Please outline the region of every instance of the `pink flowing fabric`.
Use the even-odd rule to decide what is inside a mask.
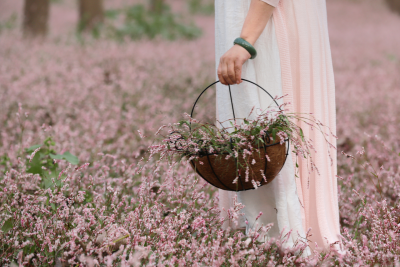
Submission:
[[[326,4],[325,0],[261,0],[276,7],[273,15],[280,55],[282,78],[282,88],[286,103],[292,103],[288,106],[289,112],[312,113],[323,124],[330,127],[331,133],[336,134],[335,87],[327,23]],[[324,249],[329,249],[330,245],[340,239],[340,229],[337,190],[337,174],[336,151],[328,148],[323,136],[315,130],[313,131],[305,124],[300,122],[299,126],[304,130],[304,134],[313,140],[317,152],[313,155],[318,171],[309,172],[309,167],[306,161],[299,161],[299,169],[300,179],[296,179],[297,190],[302,206],[303,225],[306,232],[310,227],[312,235],[310,239]],[[336,146],[336,138],[329,138],[330,143]]]

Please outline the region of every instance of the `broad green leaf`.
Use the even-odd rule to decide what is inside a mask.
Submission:
[[[6,233],[11,229],[13,228],[13,219],[11,218],[7,220],[3,225],[1,229],[4,233]]]
[[[37,174],[42,174],[43,172],[42,167],[43,165],[41,161],[41,157],[40,150],[38,154],[37,152],[34,157],[30,160],[31,161],[27,164],[29,168],[27,170],[28,173]]]
[[[79,163],[79,159],[75,156],[70,153],[70,152],[67,151],[61,155],[59,154],[53,155],[55,154],[50,154],[50,157],[53,159],[62,160],[66,160],[70,163],[74,165],[77,165]]]
[[[63,160],[64,159],[62,155],[58,154],[57,155],[51,154],[50,153],[50,158],[59,160]]]
[[[79,159],[74,155],[73,156],[70,152],[66,151],[63,155],[64,159],[68,161],[70,163],[74,165],[77,165],[79,163]]]
[[[27,153],[28,152],[32,152],[38,148],[42,146],[42,144],[38,144],[34,145],[30,146],[32,147],[26,148]]]

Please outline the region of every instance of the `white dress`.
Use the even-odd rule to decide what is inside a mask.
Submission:
[[[245,214],[239,221],[239,225],[235,226],[228,222],[223,227],[241,228],[246,227],[246,232],[255,225],[255,220],[261,210],[263,214],[258,220],[258,226],[273,223],[274,225],[269,232],[267,238],[279,236],[281,232],[287,233],[287,231],[292,230],[292,234],[286,245],[292,245],[299,236],[305,237],[302,221],[300,201],[297,195],[293,162],[290,155],[279,175],[270,183],[257,189],[237,193],[223,190],[219,190],[219,204],[222,211],[221,216],[227,216],[224,211],[233,206],[233,197],[237,194],[238,200],[246,206],[241,212]],[[273,97],[282,95],[282,84],[280,59],[274,23],[271,17],[265,29],[255,44],[258,55],[255,59],[247,61],[243,66],[242,77],[258,84],[268,91]],[[233,46],[234,39],[240,36],[242,28],[251,0],[215,0],[215,7],[216,68],[218,66],[220,57]],[[252,84],[243,81],[240,85],[231,86],[236,119],[247,117],[253,107],[260,111],[269,107],[276,108],[269,96]],[[217,120],[224,123],[224,127],[228,126],[228,120],[233,118],[228,86],[218,83],[216,99],[217,105]],[[277,102],[282,103],[282,99]],[[244,223],[247,219],[248,224]]]

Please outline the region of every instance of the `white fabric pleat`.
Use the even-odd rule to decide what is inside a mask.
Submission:
[[[301,205],[296,192],[296,186],[293,162],[289,156],[280,174],[269,184],[256,189],[237,193],[219,190],[220,206],[221,210],[227,210],[233,206],[233,197],[237,194],[239,202],[246,206],[242,211],[245,215],[240,219],[238,227],[227,221],[224,226],[235,228],[246,227],[247,231],[252,227],[256,227],[255,220],[261,211],[263,215],[257,220],[258,226],[274,223],[267,238],[278,237],[282,231],[285,235],[291,229],[293,234],[286,245],[291,246],[299,236],[305,237],[304,229],[302,224]],[[255,44],[258,55],[254,60],[248,60],[243,67],[242,77],[258,84],[268,91],[273,97],[282,95],[282,83],[280,57],[273,19],[271,18],[263,32]],[[215,9],[216,66],[217,68],[221,56],[232,47],[234,41],[240,34],[251,0],[215,0]],[[256,108],[251,117],[262,110],[269,108],[277,108],[270,97],[255,86],[246,82],[231,87],[236,118],[243,118],[248,116],[253,107]],[[231,103],[227,86],[218,83],[216,100],[217,108],[217,119],[226,127],[230,127],[229,120],[233,118]],[[226,213],[222,212],[222,216],[226,216]],[[244,224],[247,219],[248,225]],[[283,100],[279,100],[280,105]]]

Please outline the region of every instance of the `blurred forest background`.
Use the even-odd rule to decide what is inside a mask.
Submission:
[[[112,34],[116,37],[128,36],[132,38],[138,38],[145,36],[152,38],[159,34],[167,38],[176,38],[178,34],[189,39],[199,36],[201,31],[193,25],[192,20],[185,23],[176,22],[176,15],[169,10],[172,6],[177,13],[188,13],[182,9],[187,9],[191,15],[198,14],[213,15],[213,0],[191,0],[187,1],[167,0],[130,1],[124,0],[109,1],[97,0],[30,0],[20,1],[5,0],[0,3],[1,30],[11,29],[19,26],[26,37],[46,36],[50,30],[51,34],[55,29],[58,34],[68,32],[67,27],[74,28],[79,32],[90,31],[97,36],[101,27],[105,25],[112,28]],[[400,13],[400,0],[384,0],[387,7],[394,12]],[[119,19],[118,23],[113,22]]]
[[[80,32],[90,32],[97,38],[102,32],[109,37],[121,38],[128,37],[135,39],[143,37],[153,38],[159,35],[168,39],[174,39],[181,37],[188,39],[198,37],[201,31],[189,17],[200,14],[207,15],[214,15],[213,2],[209,0],[169,1],[161,0],[139,1],[122,1],[82,0],[78,1],[52,0],[10,1],[6,0],[1,3],[1,29],[4,30],[19,27],[23,32],[25,37],[42,37],[49,34],[71,33],[71,29]]]

